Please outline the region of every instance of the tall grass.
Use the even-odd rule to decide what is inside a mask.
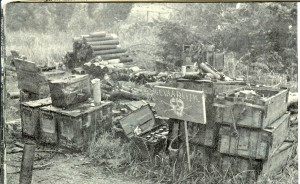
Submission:
[[[10,50],[18,50],[20,54],[25,56],[29,60],[34,62],[40,65],[53,65],[58,62],[62,62],[62,58],[66,53],[67,51],[72,50],[72,37],[73,37],[72,33],[62,32],[53,32],[43,33],[31,31],[26,31],[22,30],[24,31],[8,32],[5,34],[6,46],[6,56],[10,55]]]

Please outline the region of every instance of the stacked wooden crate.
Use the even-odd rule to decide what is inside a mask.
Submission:
[[[231,89],[235,89],[247,85],[242,81],[232,81],[228,82],[224,81],[213,82],[208,80],[200,80],[182,79],[178,79],[176,86],[179,88],[203,91],[205,95],[205,101],[206,115],[207,123],[203,124],[191,122],[187,122],[188,133],[189,141],[191,148],[191,162],[195,164],[192,165],[193,168],[203,169],[209,165],[211,158],[212,153],[216,150],[218,138],[218,134],[219,126],[215,121],[215,114],[213,105],[214,99],[217,94],[227,91]],[[183,122],[181,121],[175,126],[172,127],[178,130],[180,144],[184,144],[185,137],[184,130]],[[183,153],[185,147],[183,146],[176,146],[181,148]],[[170,125],[175,124],[171,122]]]
[[[112,103],[108,101],[102,101],[101,104],[95,104],[91,97],[90,79],[88,75],[70,75],[68,77],[50,81],[49,84],[51,98],[44,99],[36,101],[25,102],[21,103],[23,135],[29,137],[34,138],[43,144],[52,144],[78,151],[85,150],[92,141],[96,139],[98,135],[110,129],[112,124]]]
[[[49,80],[58,79],[67,74],[63,71],[55,70],[55,67],[41,67],[36,65],[36,63],[29,61],[25,60],[21,60],[15,59],[15,61],[19,61],[18,64],[17,74],[18,84],[18,88],[21,90],[20,95],[20,101],[22,102],[41,99],[44,98],[49,97],[50,93],[49,84]]]
[[[41,130],[41,140],[43,143],[58,144],[62,147],[70,148],[74,150],[84,150],[93,139],[96,139],[99,134],[105,130],[108,131],[111,126],[112,119],[112,103],[102,101],[101,104],[95,104],[91,98],[91,87],[89,75],[71,75],[71,76],[57,80],[50,81],[50,90],[52,102],[51,106],[44,107],[40,108]]]
[[[190,153],[192,168],[207,168],[211,171],[216,171],[220,173],[228,173],[229,167],[231,174],[236,175],[241,174],[244,179],[253,180],[257,180],[258,176],[269,175],[279,170],[290,156],[293,144],[286,140],[289,128],[289,113],[286,113],[287,105],[288,89],[279,89],[247,87],[244,82],[233,81],[227,82],[216,82],[199,80],[177,79],[177,87],[180,88],[204,91],[207,122],[205,125],[191,122],[187,122],[190,148]],[[185,136],[183,122],[176,120],[171,120],[171,129],[170,136],[174,131],[178,131],[179,141],[178,145],[173,147],[180,149],[178,150],[179,157],[184,157],[185,146],[184,139]],[[278,156],[283,152],[287,152],[283,157]],[[280,159],[274,163],[274,159]]]
[[[253,167],[252,169],[262,176],[276,174],[275,172],[283,168],[287,159],[290,154],[279,156],[284,151],[291,153],[292,149],[292,143],[286,141],[289,130],[289,121],[290,115],[287,111],[288,89],[282,89],[278,90],[268,88],[246,87],[219,94],[215,99],[214,105],[216,108],[216,117],[215,121],[220,125],[218,145],[217,150],[219,154],[218,158],[214,158],[214,160],[225,160],[230,163],[233,158],[246,161],[250,165],[250,163],[259,163],[261,167]],[[273,167],[274,164],[279,167]],[[276,158],[279,160],[274,160]]]

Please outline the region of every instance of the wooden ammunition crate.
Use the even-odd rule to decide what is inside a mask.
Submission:
[[[36,72],[29,71],[23,70],[18,70],[17,72],[18,86],[19,89],[27,91],[36,94],[45,96],[49,96],[50,93],[49,84],[48,80],[52,80],[60,78],[64,76],[66,72],[56,70],[50,71],[40,72],[42,71]]]
[[[260,128],[264,128],[271,124],[277,119],[283,115],[287,110],[287,106],[288,90],[284,89],[278,90],[270,88],[263,88],[247,87],[234,90],[220,94],[215,98],[215,103],[214,103],[216,115],[215,121],[219,123],[240,126],[247,127]],[[251,97],[246,97],[240,94],[241,92],[246,90],[249,91],[253,91],[258,95]],[[235,96],[240,95],[237,97]]]
[[[51,105],[49,106],[41,107],[39,112],[40,114],[40,143],[45,144],[57,144],[58,142],[58,130],[56,116],[57,116],[55,112],[53,111],[52,110]]]
[[[102,101],[100,105],[95,106],[88,102],[82,103],[68,109],[64,109],[52,106],[48,106],[47,108],[43,108],[44,111],[47,111],[54,115],[54,122],[50,122],[56,124],[57,128],[58,140],[59,146],[72,149],[72,150],[81,151],[86,150],[86,149],[91,141],[97,139],[98,135],[106,131],[109,131],[112,125],[112,103],[107,101],[107,102]],[[45,124],[50,124],[47,120]]]
[[[216,142],[218,134],[218,126],[215,122],[215,109],[213,106],[214,99],[217,94],[239,88],[246,85],[246,83],[242,81],[222,81],[214,82],[207,80],[199,80],[181,79],[177,79],[177,87],[180,88],[195,90],[203,91],[205,95],[205,99],[206,115],[207,123],[206,125],[198,124],[188,123],[189,131],[189,137],[191,137],[191,143],[199,144],[212,147],[216,147]],[[180,132],[184,132],[182,127]]]
[[[214,122],[215,116],[214,108],[213,105],[214,99],[217,94],[232,90],[232,89],[236,89],[246,85],[246,83],[242,81],[222,81],[214,82],[207,80],[198,80],[182,79],[178,79],[177,82],[177,87],[179,88],[203,91],[205,95],[205,99],[206,115],[207,122]]]
[[[219,134],[218,151],[221,153],[232,155],[239,156],[247,158],[260,159],[264,160],[268,159],[270,153],[280,145],[281,145],[287,136],[289,128],[289,121],[290,113],[286,113],[273,123],[264,129],[262,130],[256,129],[252,129],[240,127],[237,128],[237,132],[235,132],[234,128],[223,124],[220,128]],[[236,137],[235,133],[239,133]]]
[[[168,128],[166,125],[160,124],[156,124],[154,115],[151,110],[149,105],[145,105],[129,114],[125,117],[119,120],[120,123],[123,128],[125,133],[132,141],[133,148],[133,152],[138,158],[143,160],[146,159],[151,159],[161,151],[166,148],[167,144],[167,140]],[[141,133],[135,135],[135,130],[139,128]],[[165,135],[162,135],[162,131],[166,133]]]
[[[45,106],[47,106],[51,104],[51,98],[47,98],[43,99],[33,101],[25,102],[24,102],[20,104],[21,119],[22,125],[22,132],[23,136],[27,136],[35,138],[38,138],[39,136],[39,108]]]
[[[289,159],[291,159],[292,155],[296,148],[296,143],[292,141],[284,141],[281,146],[277,147],[279,148],[273,152],[267,160],[263,162],[262,169],[261,174],[260,172],[260,177],[270,177],[278,174],[281,170],[285,168]]]
[[[213,173],[217,173],[219,176],[220,174],[225,177],[223,178],[228,178],[228,183],[233,183],[232,179],[234,178],[236,184],[237,183],[247,183],[251,184],[256,182],[258,177],[261,170],[261,161],[256,160],[252,159],[248,159],[239,157],[226,155],[215,152],[212,155],[211,161],[209,166],[209,170]]]
[[[50,92],[53,106],[60,107],[66,107],[66,108],[74,104],[75,104],[86,101],[91,95],[90,82],[90,80],[89,75],[72,75],[68,77],[58,80],[52,80],[49,85],[50,87]]]

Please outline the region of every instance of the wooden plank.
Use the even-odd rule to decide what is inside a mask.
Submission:
[[[179,119],[199,123],[206,124],[206,113],[204,95],[203,91],[184,90],[186,89],[172,88],[159,86],[155,86],[153,95],[156,106],[156,111],[158,115],[176,119]]]

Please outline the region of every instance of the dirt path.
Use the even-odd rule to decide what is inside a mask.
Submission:
[[[50,163],[52,164],[48,167],[40,170],[34,169],[33,174],[32,180],[32,184],[74,184],[138,184],[149,184],[152,182],[127,177],[123,175],[111,173],[110,175],[105,173],[103,167],[96,167],[89,163],[87,158],[82,155],[70,155],[42,153],[35,153],[35,159],[34,166],[49,164]],[[6,164],[7,172],[7,184],[12,184],[19,183],[19,173],[13,173],[20,170],[20,168],[22,157],[22,153],[16,153],[14,154],[7,154]]]

